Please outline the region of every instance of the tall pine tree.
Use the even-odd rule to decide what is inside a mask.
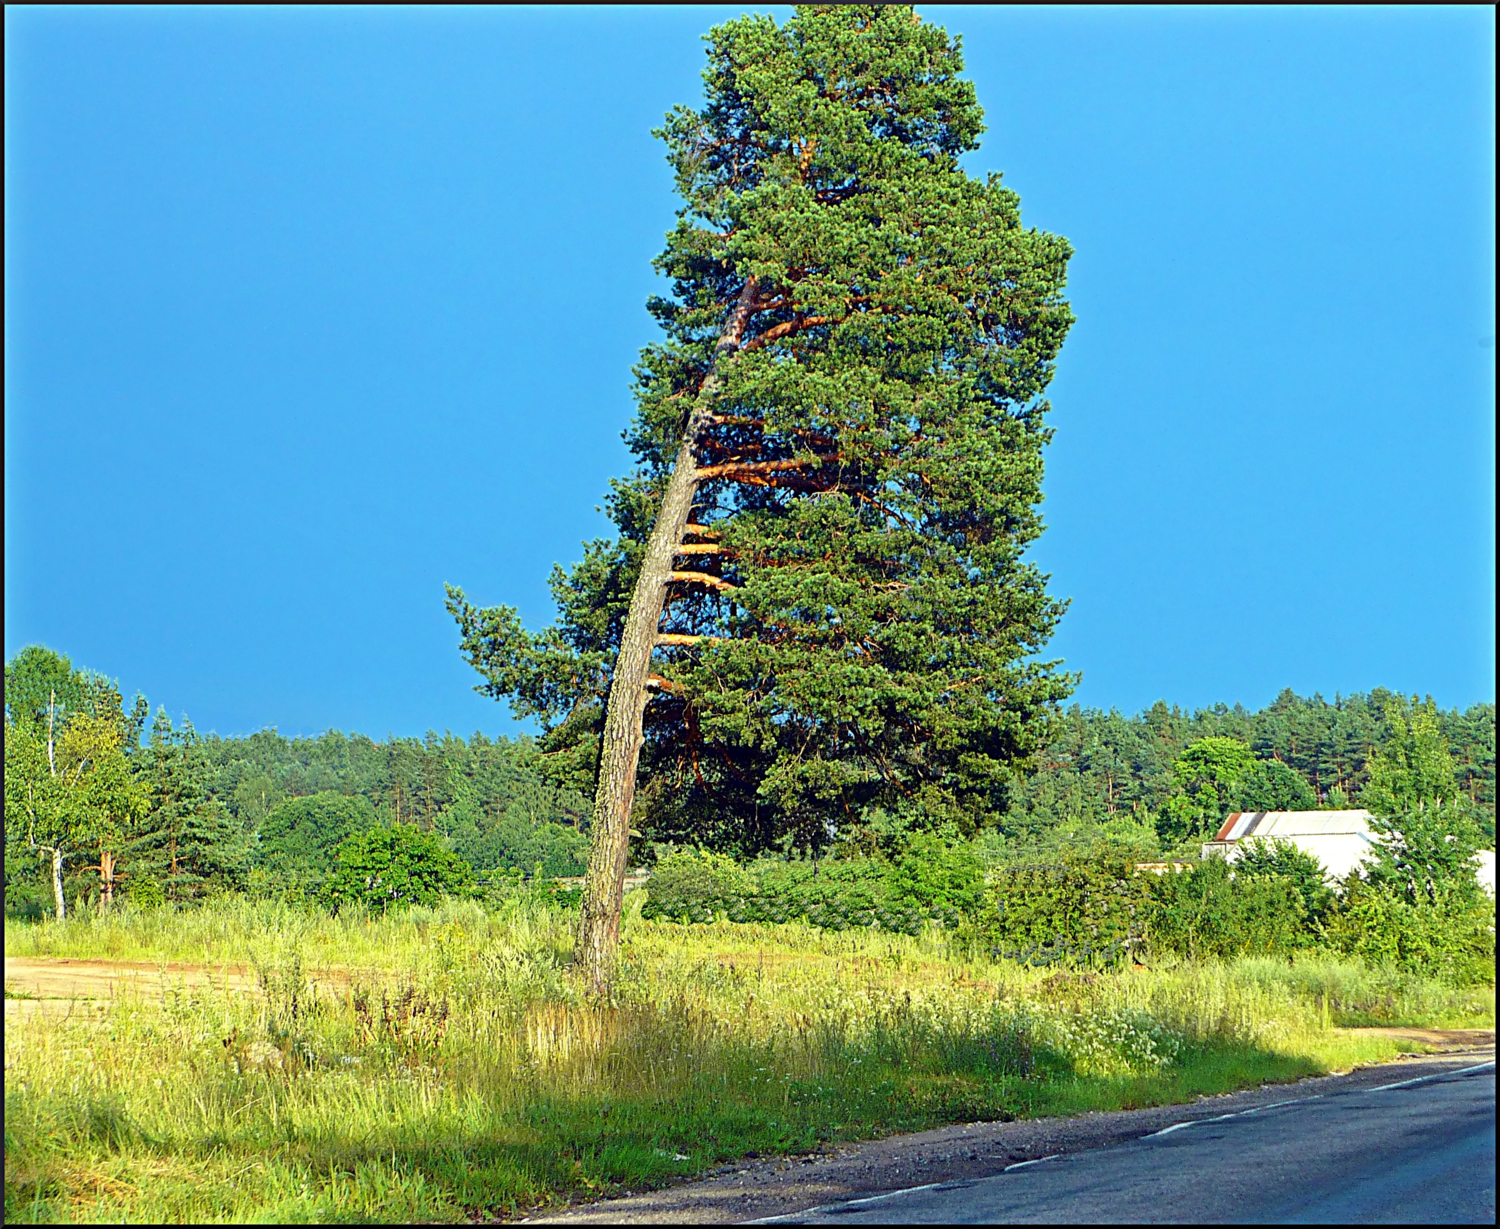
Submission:
[[[1017,196],[994,175],[978,181],[958,165],[983,128],[955,38],[898,6],[803,6],[783,27],[766,17],[743,17],[711,31],[704,107],[675,109],[662,130],[684,205],[658,264],[674,292],[648,304],[667,336],[645,350],[636,372],[637,417],[626,437],[641,465],[608,499],[620,537],[588,544],[582,563],[552,579],[562,618],[533,636],[508,606],[481,610],[450,589],[465,654],[486,679],[483,689],[542,719],[556,761],[598,781],[580,953],[596,985],[604,983],[616,928],[639,753],[646,783],[634,814],[654,834],[755,850],[785,839],[814,846],[876,805],[969,823],[995,805],[1011,773],[1031,755],[1072,679],[1037,659],[1063,610],[1022,552],[1038,536],[1047,382],[1072,317],[1061,295],[1070,248],[1062,238],[1022,227]]]
[[[159,709],[151,728],[149,746],[139,755],[139,779],[149,791],[150,807],[120,858],[126,879],[135,887],[154,879],[167,900],[178,903],[195,901],[214,891],[244,889],[249,879],[251,841],[244,827],[210,791],[209,768],[202,741],[186,718],[181,729],[174,729],[164,710]]]

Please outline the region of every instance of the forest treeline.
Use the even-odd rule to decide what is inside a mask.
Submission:
[[[48,858],[70,904],[123,893],[142,901],[190,902],[227,891],[316,896],[333,871],[334,849],[347,837],[386,827],[415,828],[480,871],[566,875],[579,873],[587,854],[586,799],[548,781],[538,768],[539,755],[530,738],[428,736],[377,740],[332,730],[311,738],[286,738],[271,728],[241,738],[199,733],[188,719],[176,724],[139,695],[128,709],[114,681],[74,666],[62,655],[32,646],[5,667],[7,901],[33,894],[37,906],[49,904]]]
[[[481,873],[579,875],[586,861],[589,802],[528,738],[440,735],[382,740],[337,731],[291,739],[270,728],[241,738],[198,733],[188,721],[176,725],[139,696],[128,710],[116,684],[47,650],[32,647],[6,666],[7,893],[47,898],[45,846],[69,848],[59,868],[70,902],[123,892],[184,903],[220,891],[315,892],[332,870],[332,849],[349,835],[395,824],[419,829]],[[1260,711],[1222,705],[1190,712],[1161,703],[1133,717],[1074,705],[1056,717],[1043,755],[1015,778],[1004,805],[977,833],[993,857],[1031,858],[1050,849],[1108,841],[1146,855],[1192,852],[1230,810],[1359,806],[1371,760],[1392,737],[1388,709],[1413,706],[1399,694],[1378,689],[1329,700],[1286,692]],[[1457,791],[1470,801],[1486,845],[1494,843],[1495,705],[1442,711],[1428,701],[1450,753]],[[101,742],[117,744],[122,770],[112,777],[96,767],[78,773],[96,794],[79,800],[50,843],[26,823],[27,765],[42,785],[62,779],[97,752]],[[829,825],[829,845],[890,844],[893,835],[923,827],[921,815],[873,812],[856,825]],[[737,856],[819,854],[787,843],[784,849],[725,848]],[[113,807],[117,819],[100,827],[86,815]],[[639,859],[651,861],[653,831],[636,843]],[[52,806],[66,810],[67,797],[59,792]],[[54,746],[43,750],[49,724]]]
[[[1177,764],[1189,747],[1206,738],[1230,738],[1250,748],[1257,766],[1235,796],[1225,796],[1225,813],[1234,809],[1310,809],[1354,806],[1368,779],[1367,762],[1390,736],[1384,706],[1400,697],[1384,688],[1340,698],[1300,697],[1288,689],[1260,711],[1221,705],[1189,712],[1161,701],[1134,717],[1075,705],[1057,717],[1054,736],[1037,766],[1017,778],[1006,810],[995,817],[994,831],[1015,842],[1047,841],[1051,836],[1135,823],[1169,845],[1177,834],[1170,812],[1174,793],[1182,792]],[[364,797],[386,822],[412,822],[474,852],[481,869],[506,862],[480,853],[475,837],[501,826],[550,824],[587,831],[589,804],[581,792],[555,784],[532,739],[438,734],[381,741],[335,730],[310,738],[289,738],[268,730],[237,739],[209,735],[201,739],[211,792],[250,830],[283,800],[329,791]],[[1495,807],[1495,705],[1480,704],[1464,709],[1437,710],[1461,791],[1473,804],[1492,839]]]
[[[1387,714],[1390,706],[1404,703],[1399,693],[1378,688],[1329,700],[1317,695],[1303,697],[1286,688],[1271,704],[1257,711],[1222,704],[1189,712],[1160,701],[1134,717],[1074,705],[1060,717],[1043,762],[1017,782],[998,827],[1011,838],[1035,838],[1107,825],[1134,824],[1168,844],[1202,835],[1172,804],[1184,791],[1182,760],[1192,746],[1209,739],[1229,739],[1248,748],[1255,762],[1236,789],[1221,799],[1220,817],[1234,810],[1340,808],[1358,805],[1369,779],[1369,761],[1390,741],[1394,727]],[[1488,840],[1493,843],[1495,808],[1495,704],[1485,703],[1443,711],[1427,698],[1452,757],[1457,790],[1470,801]]]

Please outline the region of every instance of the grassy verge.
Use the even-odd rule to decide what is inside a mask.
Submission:
[[[6,1044],[6,1220],[450,1220],[669,1182],[735,1156],[810,1150],[829,1140],[863,1138],[950,1122],[1152,1105],[1389,1058],[1401,1047],[1391,1038],[1339,1032],[1337,1024],[1491,1025],[1490,991],[1457,991],[1325,960],[1257,961],[1114,973],[1048,974],[953,951],[943,938],[821,932],[800,926],[627,926],[619,1000],[609,1007],[585,1003],[567,973],[569,916],[520,901],[496,914],[458,905],[386,920],[334,919],[257,905],[6,928],[6,955],[257,964],[263,977],[259,995],[167,984],[159,994],[119,997],[101,1019],[32,1016],[8,1025]],[[330,965],[354,971],[343,990],[310,990],[305,972]]]

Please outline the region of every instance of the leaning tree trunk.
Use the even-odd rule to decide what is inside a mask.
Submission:
[[[697,488],[697,445],[712,410],[723,362],[737,350],[753,309],[757,280],[749,277],[716,346],[713,365],[699,391],[683,429],[679,450],[640,570],[623,629],[608,699],[593,820],[590,857],[584,887],[576,957],[592,991],[606,993],[611,981],[619,932],[628,849],[630,815],[634,796],[651,657],[657,641],[660,618],[676,552],[681,544]]]

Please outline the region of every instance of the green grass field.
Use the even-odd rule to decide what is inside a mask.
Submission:
[[[160,962],[159,989],[116,995],[103,1011],[17,1013],[6,1028],[6,1221],[456,1221],[668,1183],[748,1152],[783,1153],[944,1123],[1158,1104],[1392,1058],[1402,1043],[1347,1026],[1493,1027],[1493,988],[1459,990],[1327,959],[1269,960],[1090,973],[1037,971],[957,950],[941,932],[909,937],[785,926],[674,926],[627,917],[618,995],[611,1005],[587,1003],[568,971],[573,915],[521,897],[494,911],[463,903],[371,920],[240,902],[188,912],[132,913],[6,926],[6,956]],[[252,966],[258,991],[176,983],[167,963]]]

